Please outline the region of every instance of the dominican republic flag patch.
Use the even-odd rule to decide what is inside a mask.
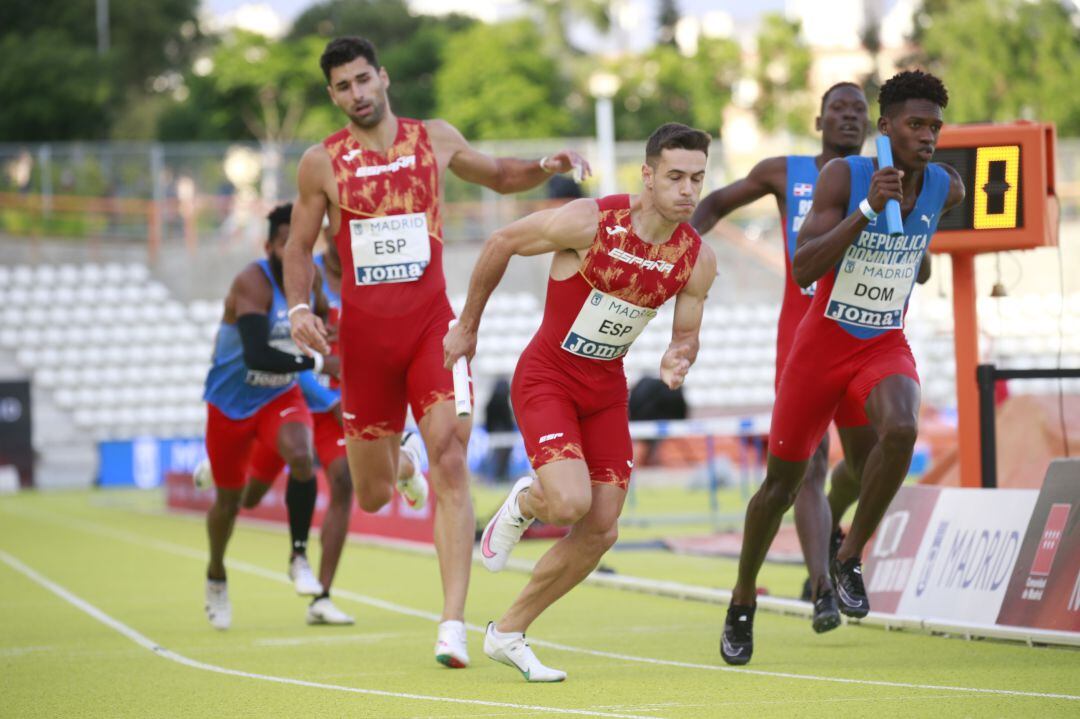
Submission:
[[[808,197],[812,196],[813,190],[813,185],[806,183],[795,183],[793,187],[793,193],[795,197]]]

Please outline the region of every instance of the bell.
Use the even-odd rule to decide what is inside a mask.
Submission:
[[[994,298],[1001,298],[1007,296],[1007,292],[1004,284],[999,281],[994,283],[991,291],[990,296]]]

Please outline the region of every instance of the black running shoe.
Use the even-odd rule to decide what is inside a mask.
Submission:
[[[843,530],[838,527],[838,528],[833,531],[830,537],[829,552],[829,559],[830,565],[835,559],[845,537]]]
[[[728,608],[720,645],[720,653],[725,662],[732,665],[745,665],[750,661],[753,650],[753,620],[756,607],[732,604]]]
[[[850,617],[861,618],[868,614],[870,607],[863,580],[861,563],[857,555],[843,562],[834,559],[831,564],[831,573],[833,582],[839,601],[839,608],[842,613]]]
[[[810,577],[806,577],[799,600],[806,602],[811,602],[813,597],[813,590]]]
[[[835,594],[830,589],[822,591],[814,603],[812,626],[816,633],[825,633],[839,626],[841,622],[840,612]]]

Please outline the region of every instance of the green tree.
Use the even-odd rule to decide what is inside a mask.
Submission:
[[[762,127],[769,131],[785,130],[797,134],[809,134],[811,121],[814,116],[814,101],[808,96],[809,74],[812,63],[812,54],[800,35],[801,25],[798,21],[791,21],[778,13],[768,13],[763,18],[757,41],[758,64],[754,74],[761,92],[753,105]]]
[[[76,46],[66,46],[67,36],[60,30],[42,29],[25,35],[10,33],[0,39],[0,104],[0,137],[7,141],[41,141],[103,137],[108,130],[112,92],[104,78],[104,64],[93,49]],[[56,49],[67,47],[62,53]]]
[[[423,20],[410,14],[404,0],[326,0],[310,7],[297,17],[289,33],[289,39],[296,39],[314,34],[327,40],[337,36],[358,35],[370,40],[381,50],[405,41],[420,28]]]
[[[554,61],[540,52],[541,36],[534,23],[525,20],[495,25],[476,25],[451,37],[444,48],[443,64],[436,77],[437,114],[456,126],[470,139],[539,138],[561,135],[572,122],[568,113],[561,109],[566,95],[566,89]]]
[[[1080,98],[1075,91],[1076,78],[1080,76],[1080,37],[1075,24],[1076,17],[1058,0],[955,0],[951,2],[929,2],[916,17],[915,40],[920,44],[920,53],[910,61],[926,65],[946,82],[950,96],[948,119],[954,122],[1002,121],[1026,118],[1055,122],[1062,135],[1080,134]]]
[[[176,72],[184,67],[200,38],[195,16],[198,0],[158,0],[150,4],[137,0],[109,0],[109,51],[99,56],[94,2],[57,0],[7,0],[0,5],[0,100],[6,137],[61,140],[102,138],[108,136],[115,120],[125,114],[128,108],[153,94],[153,78]]]
[[[380,64],[384,66],[391,78],[390,98],[396,113],[412,117],[430,117],[436,110],[434,79],[441,62],[443,48],[452,33],[470,27],[474,20],[454,13],[444,17],[416,16],[410,14],[404,0],[329,0],[311,7],[297,18],[289,34],[291,40],[314,36],[320,37],[322,44],[336,36],[359,35],[373,42],[378,50]]]
[[[621,140],[644,139],[659,125],[671,121],[682,122],[716,134],[720,126],[723,112],[731,97],[731,88],[737,77],[740,64],[739,46],[731,40],[701,38],[696,55],[687,59],[670,45],[658,45],[638,57],[623,59],[615,70],[621,77],[621,86],[615,97],[617,137]]]

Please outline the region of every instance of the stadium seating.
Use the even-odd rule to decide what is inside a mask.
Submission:
[[[0,267],[0,343],[34,379],[35,391],[49,391],[58,406],[71,414],[76,424],[96,439],[123,439],[147,434],[160,437],[201,435],[205,418],[202,389],[221,312],[221,301],[198,300],[183,304],[141,264],[97,264]],[[777,304],[712,304],[705,310],[701,352],[686,384],[687,401],[697,415],[768,411],[772,401]],[[984,355],[1003,367],[1057,367],[1060,344],[1062,366],[1080,366],[1080,296],[1031,296],[979,299]],[[519,355],[539,325],[543,299],[529,293],[505,292],[493,296],[482,325],[474,368],[478,408],[482,408],[495,378],[512,374]],[[951,407],[955,402],[951,301],[926,292],[916,294],[909,311],[908,335],[923,377],[924,403]],[[645,330],[625,362],[630,383],[647,374],[655,375],[670,335],[674,307],[668,304]],[[1013,382],[1013,394],[1057,392],[1057,381]],[[1080,382],[1068,381],[1065,391],[1080,392]],[[465,298],[456,296],[451,303],[459,310]]]

